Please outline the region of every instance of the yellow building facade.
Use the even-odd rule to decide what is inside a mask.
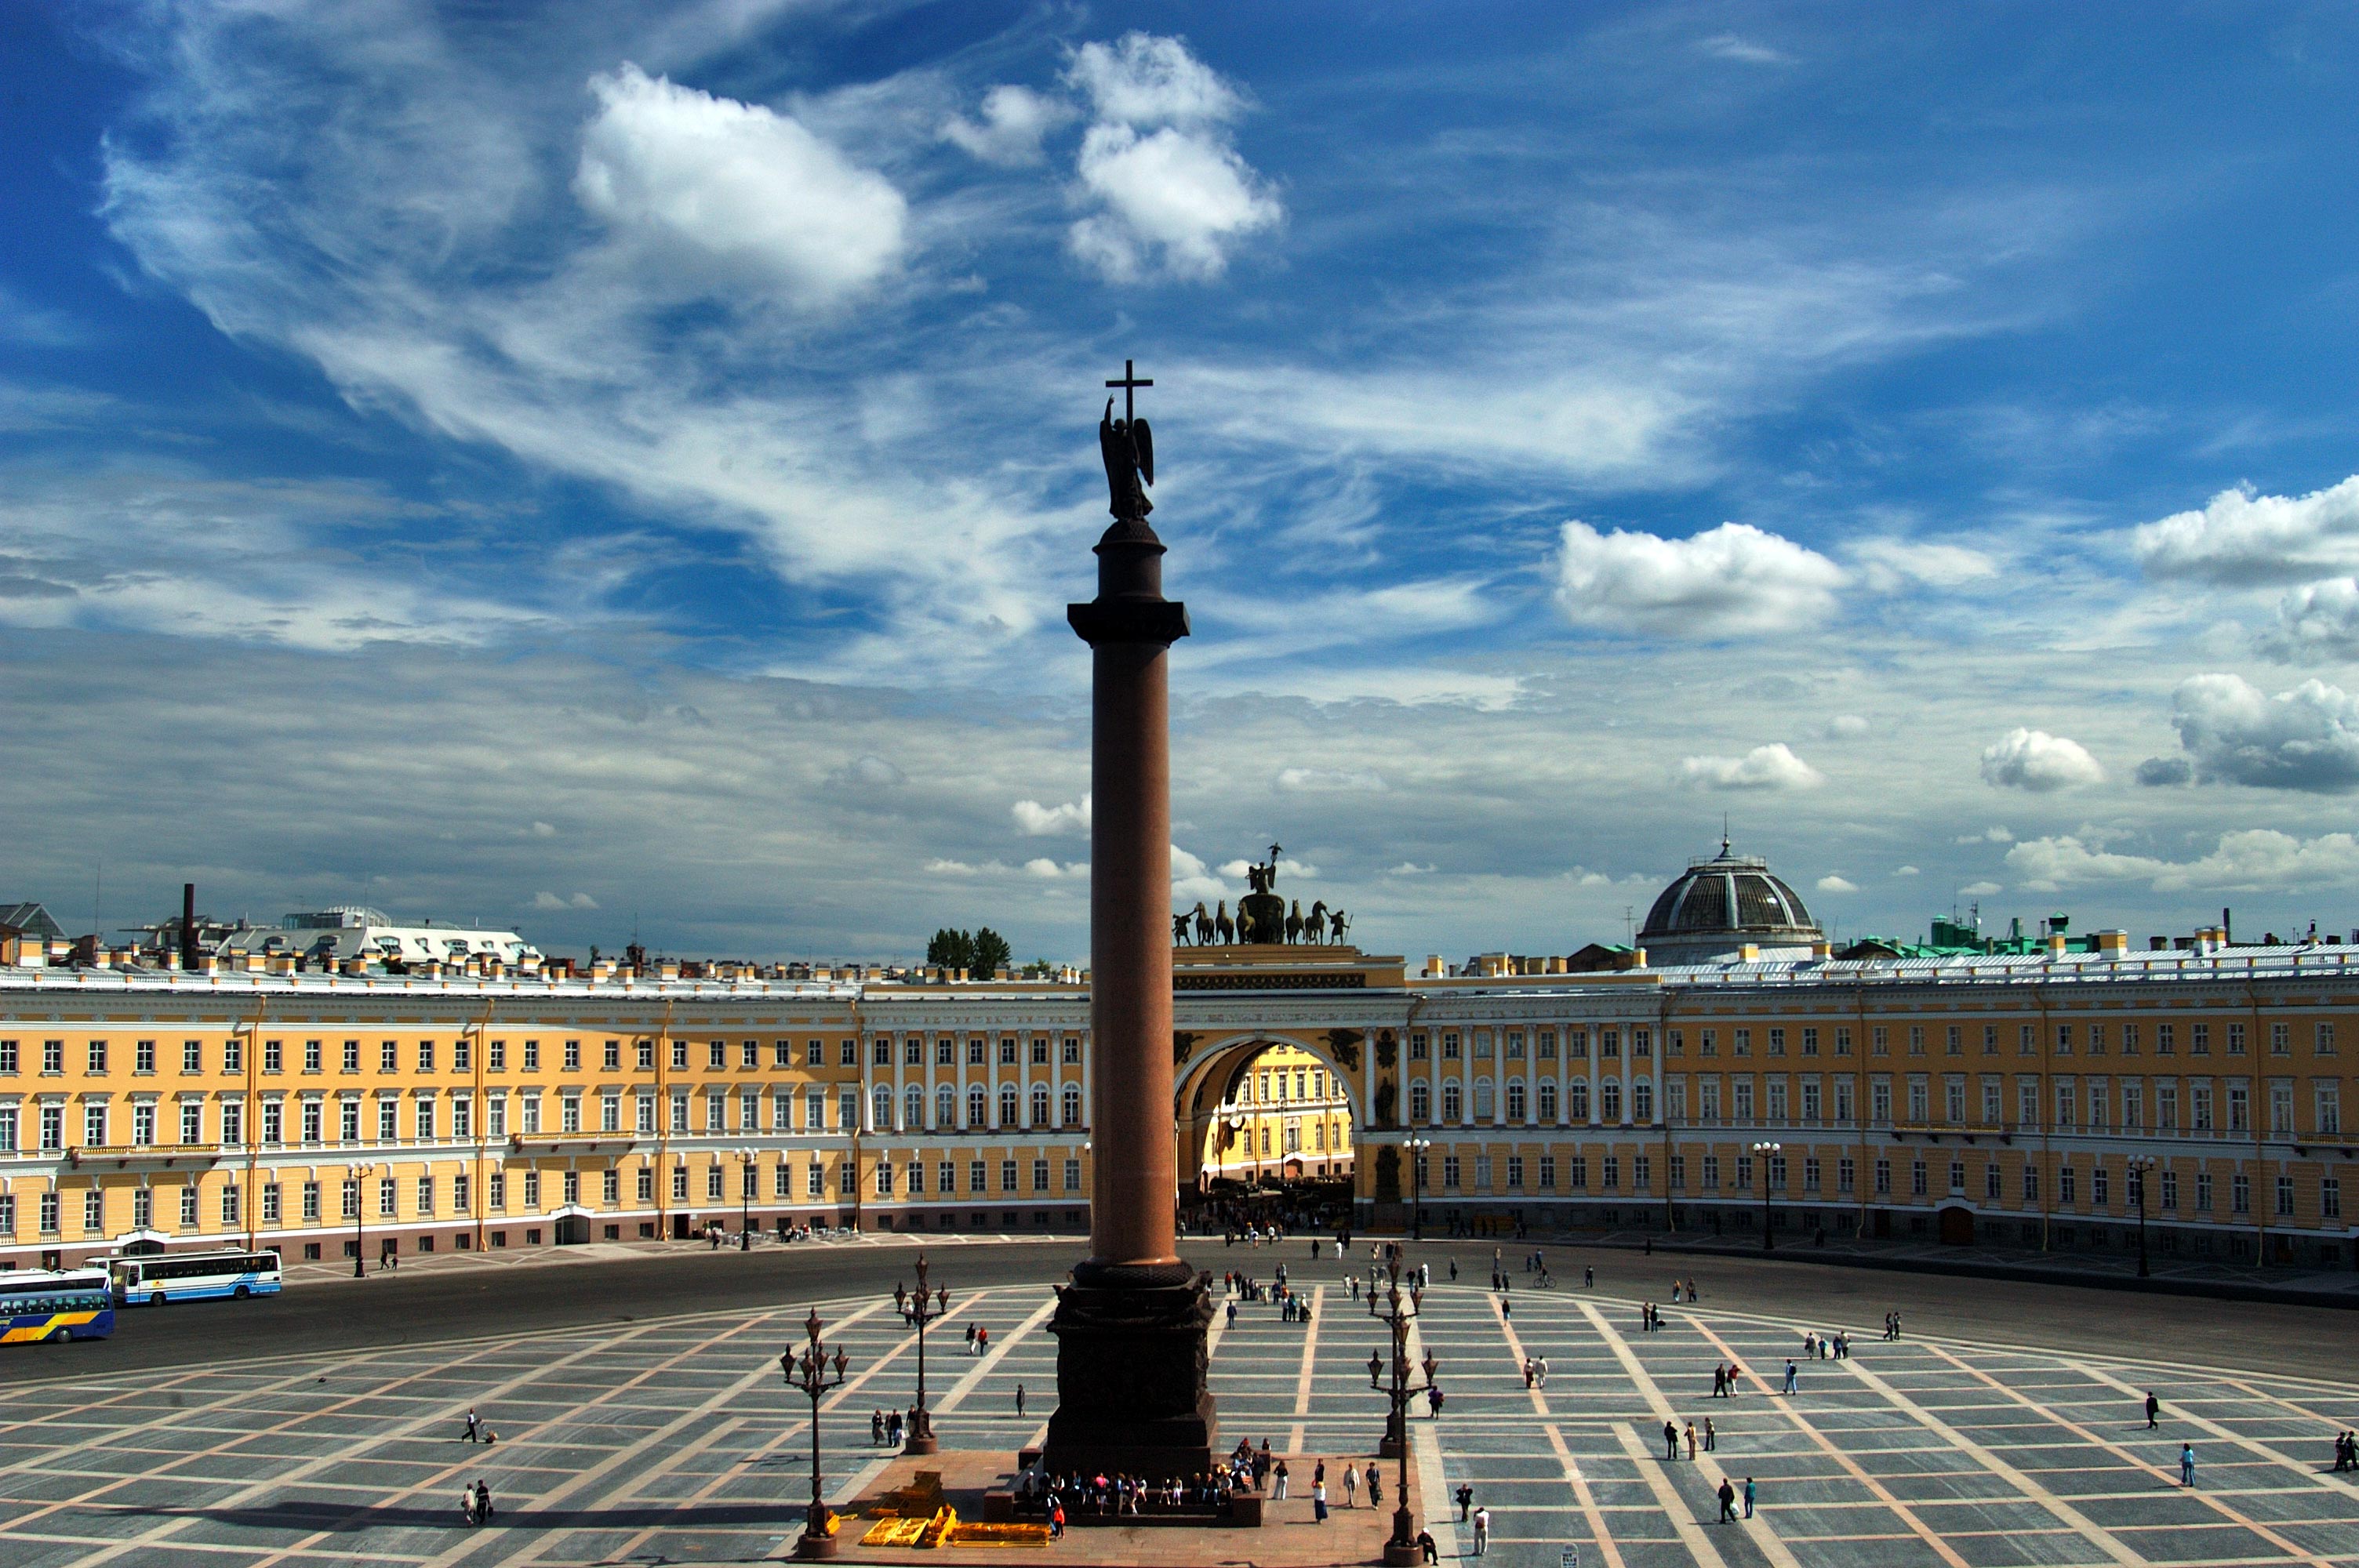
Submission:
[[[2345,1205],[2359,1148],[2343,1124],[2359,1045],[2359,946],[2230,947],[2138,953],[2102,937],[2091,951],[1849,962],[1813,949],[1600,972],[1410,976],[1402,962],[1343,947],[1180,948],[1174,956],[1180,1185],[1250,1165],[1349,1168],[1363,1227],[1451,1221],[1691,1231],[1865,1234],[2077,1249],[2130,1247],[2141,1205],[2157,1254],[2349,1267],[2355,1236]],[[0,1264],[76,1262],[142,1237],[171,1246],[263,1244],[297,1260],[680,1236],[711,1222],[976,1230],[1082,1228],[1089,1217],[1092,1073],[1086,984],[601,975],[174,972],[0,967]]]

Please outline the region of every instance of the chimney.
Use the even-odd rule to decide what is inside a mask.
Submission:
[[[2222,946],[2233,945],[2231,909],[2223,905],[2220,925]]]
[[[2094,934],[2095,950],[2100,956],[2117,958],[2124,957],[2128,949],[2128,937],[2126,932],[2116,930],[2102,930]]]
[[[184,883],[183,903],[179,936],[180,967],[185,972],[196,968],[197,941],[195,887],[193,881]]]

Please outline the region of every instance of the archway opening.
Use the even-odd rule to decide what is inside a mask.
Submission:
[[[1357,1153],[1350,1079],[1324,1054],[1297,1041],[1261,1036],[1220,1050],[1186,1075],[1179,1087],[1178,1120],[1182,1210],[1191,1230],[1238,1230],[1251,1225],[1336,1229],[1351,1224]]]

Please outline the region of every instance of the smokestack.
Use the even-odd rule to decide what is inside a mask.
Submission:
[[[197,932],[195,883],[186,882],[183,891],[183,909],[180,923],[179,946],[180,950],[180,967],[185,971],[193,971],[197,966]]]
[[[2223,945],[2233,945],[2231,911],[2229,907],[2223,905],[2221,923]]]

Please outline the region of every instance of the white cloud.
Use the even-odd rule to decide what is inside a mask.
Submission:
[[[1037,837],[1089,831],[1092,825],[1092,795],[1086,793],[1079,803],[1066,803],[1049,808],[1033,799],[1018,800],[1011,808],[1011,814],[1019,829],[1026,835]]]
[[[1073,116],[1073,109],[1064,102],[1017,85],[999,85],[988,90],[982,102],[980,122],[955,115],[942,126],[941,135],[981,160],[1004,167],[1019,167],[1041,162],[1043,135]]]
[[[1869,720],[1858,715],[1846,714],[1836,716],[1826,724],[1823,731],[1827,738],[1842,740],[1856,739],[1867,734],[1871,729]]]
[[[2003,826],[1993,826],[1977,834],[1959,837],[1952,841],[1962,845],[1973,845],[1986,843],[2013,843],[2015,837],[2009,829]]]
[[[1078,168],[1082,191],[1103,210],[1074,223],[1069,239],[1075,254],[1113,282],[1137,281],[1160,266],[1175,277],[1205,282],[1224,272],[1234,241],[1277,223],[1282,209],[1240,157],[1219,139],[1167,126],[1143,135],[1129,125],[1101,124],[1085,133]]]
[[[1886,594],[1916,583],[1938,589],[1952,589],[1998,575],[1999,564],[1985,553],[1959,546],[1887,538],[1864,541],[1852,546],[1850,553],[1860,564],[1862,576],[1869,589]]]
[[[1824,783],[1824,776],[1794,753],[1787,744],[1780,742],[1756,747],[1742,757],[1689,756],[1682,761],[1680,771],[1680,782],[1692,786],[1718,790],[1785,790],[1813,787]]]
[[[1243,98],[1179,40],[1133,31],[1114,45],[1086,43],[1071,55],[1065,79],[1092,103],[1095,122],[1084,135],[1077,165],[1076,199],[1097,210],[1072,224],[1068,240],[1075,254],[1113,282],[1135,281],[1158,271],[1201,282],[1223,272],[1235,241],[1277,223],[1283,209],[1254,170],[1236,154],[1222,126],[1244,108]]]
[[[1180,38],[1154,36],[1133,30],[1113,45],[1090,41],[1072,52],[1064,76],[1068,83],[1087,95],[1099,120],[1136,126],[1171,125],[1193,128],[1233,119],[1245,107],[1241,96],[1208,67],[1193,57]]]
[[[710,273],[715,282],[763,280],[799,305],[825,305],[866,288],[897,265],[905,245],[906,201],[888,180],[859,166],[790,116],[675,84],[627,64],[588,83],[600,106],[584,132],[574,189],[586,210],[644,245],[662,265]]]
[[[897,787],[908,784],[908,776],[900,768],[875,754],[863,754],[829,775],[832,783],[856,790],[866,790]]]
[[[570,898],[562,898],[550,891],[537,892],[529,907],[537,911],[595,910],[600,907],[596,900],[585,892],[577,892]]]
[[[2314,678],[2272,697],[2234,674],[2204,674],[2182,682],[2174,694],[2173,722],[2198,781],[2329,793],[2359,788],[2359,698]]]
[[[1815,884],[1816,891],[1824,893],[1850,893],[1858,892],[1857,884],[1839,875],[1830,874],[1819,879]]]
[[[1372,770],[1331,770],[1311,768],[1289,767],[1280,771],[1275,780],[1276,787],[1282,791],[1296,793],[1343,792],[1381,793],[1388,788],[1381,774]]]
[[[1183,906],[1195,901],[1210,902],[1226,897],[1228,886],[1215,876],[1200,858],[1174,844],[1170,852],[1172,899]]]
[[[1608,535],[1575,520],[1563,525],[1557,599],[1576,624],[1642,631],[1666,636],[1705,637],[1740,636],[1813,625],[1831,617],[1846,574],[1834,562],[1788,539],[1745,524],[1726,523],[1701,534],[1678,539],[1618,529]]]
[[[2332,578],[2303,585],[2283,594],[2275,610],[2275,623],[2256,640],[2260,650],[2273,658],[2292,663],[2347,662],[2359,657],[2359,581],[2350,578]]]
[[[1914,865],[1905,864],[1896,869],[1893,874],[1897,877],[1915,877],[1921,874],[1919,869]]]
[[[1963,894],[1977,897],[1995,895],[2004,891],[2003,884],[1985,880],[1964,884],[1959,891]]]
[[[1041,879],[1066,879],[1086,877],[1089,871],[1089,862],[1072,862],[1061,865],[1052,859],[1042,857],[1027,860],[1021,869],[1027,874]]]
[[[2258,495],[2249,489],[2229,490],[2215,495],[2202,511],[2180,513],[2132,530],[2131,547],[2149,575],[2239,587],[2300,582],[2359,569],[2359,475],[2300,497]]]
[[[551,825],[546,822],[536,820],[531,823],[529,830],[532,836],[544,838],[556,836],[558,830]]]
[[[2261,891],[2273,892],[2303,887],[2346,886],[2359,881],[2359,840],[2347,833],[2330,833],[2306,841],[2272,829],[2245,829],[2222,834],[2213,851],[2191,862],[2174,862],[2152,857],[2112,853],[2091,846],[2078,836],[2064,836],[2028,840],[2015,847],[2006,858],[2030,891],[2055,892],[2078,883],[2147,881],[2158,892]]]
[[[1318,868],[1281,856],[1276,863],[1279,874],[1284,877],[1312,879],[1319,875]],[[1222,864],[1219,870],[1222,876],[1234,880],[1245,880],[1251,862],[1241,859]]]
[[[1412,861],[1403,861],[1389,868],[1386,873],[1390,876],[1414,876],[1433,874],[1438,869],[1434,864],[1421,864]]]
[[[924,862],[924,869],[929,873],[964,877],[974,877],[984,869],[970,863],[950,859],[935,858]]]
[[[1768,66],[1781,66],[1794,63],[1794,57],[1773,48],[1752,41],[1732,33],[1723,33],[1698,41],[1697,49],[1712,58],[1741,63]]]
[[[2019,726],[1982,752],[1980,774],[1988,784],[2043,793],[2084,786],[2104,781],[2104,770],[2092,755],[2075,741]]]

